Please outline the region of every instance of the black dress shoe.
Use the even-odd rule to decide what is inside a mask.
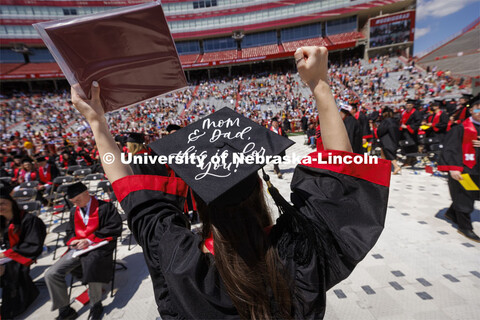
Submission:
[[[69,306],[64,308],[59,312],[59,316],[55,319],[60,320],[72,320],[77,318],[78,317],[78,313],[72,308]]]
[[[90,320],[98,320],[102,318],[103,310],[103,306],[101,302],[97,302],[91,309],[88,318]]]
[[[463,235],[473,241],[480,243],[480,237],[477,236],[472,230],[468,230],[458,229],[458,233],[462,234]]]

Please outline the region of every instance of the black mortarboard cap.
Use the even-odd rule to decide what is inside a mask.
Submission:
[[[0,186],[0,198],[2,199],[6,199],[12,202],[16,202],[15,201],[11,196],[10,194],[12,190],[11,186],[8,184],[3,184],[3,181],[2,184]]]
[[[23,156],[21,155],[16,154],[12,157],[15,159],[23,159]]]
[[[36,161],[39,162],[46,161],[46,158],[44,156],[40,156],[36,158]]]
[[[418,100],[410,98],[409,97],[406,101],[407,104],[412,104],[417,105],[418,101]]]
[[[77,182],[72,184],[67,187],[67,196],[70,200],[71,199],[75,197],[85,191],[88,190],[86,186],[81,182]]]
[[[142,144],[145,142],[145,135],[141,133],[133,132],[122,132],[122,134],[126,134],[127,136],[126,142],[130,142]]]
[[[242,186],[246,178],[251,178],[254,173],[266,164],[253,159],[253,163],[240,163],[241,154],[253,156],[257,153],[263,157],[277,155],[292,145],[294,142],[271,131],[226,107],[206,117],[154,142],[149,145],[157,154],[165,156],[174,155],[184,156],[185,154],[205,157],[203,166],[199,165],[198,160],[194,163],[182,164],[172,160],[169,165],[179,177],[183,179],[206,204],[211,204],[217,199],[224,204],[221,198],[228,191],[238,185]],[[222,162],[222,154],[225,160]],[[238,202],[245,200],[240,198]],[[229,200],[229,204],[234,203]]]
[[[473,95],[471,94],[466,93],[462,93],[462,97],[460,98],[463,98],[467,100],[469,100],[473,98]]]
[[[22,163],[32,163],[32,159],[28,157],[26,157],[22,159]]]
[[[278,122],[278,118],[276,117],[274,117],[270,120],[273,122],[274,121]]]
[[[169,124],[166,128],[166,130],[169,134],[172,131],[176,130],[177,131],[181,129],[182,128],[178,125],[174,124]]]

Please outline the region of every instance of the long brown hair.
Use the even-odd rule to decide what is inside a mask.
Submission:
[[[275,248],[271,244],[265,228],[273,224],[266,202],[260,178],[256,174],[258,182],[251,195],[245,200],[233,206],[207,205],[196,195],[198,209],[203,225],[203,239],[213,236],[215,265],[222,279],[228,293],[241,317],[245,319],[266,319],[277,318],[288,319],[292,318],[292,300],[289,282],[285,276]]]

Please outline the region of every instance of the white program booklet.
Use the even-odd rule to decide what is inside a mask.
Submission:
[[[108,242],[109,241],[105,240],[98,243],[95,243],[91,245],[84,249],[79,250],[75,250],[75,251],[72,255],[73,258],[77,257],[91,251],[108,244]]]

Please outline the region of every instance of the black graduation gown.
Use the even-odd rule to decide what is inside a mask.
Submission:
[[[470,117],[470,111],[466,104],[461,104],[453,113],[454,122],[457,124],[459,124],[465,120],[466,119]]]
[[[317,153],[311,153],[312,164],[297,165],[292,182],[292,202],[312,225],[317,225],[329,231],[317,235],[321,243],[312,244],[317,248],[324,248],[321,254],[315,254],[307,265],[298,265],[294,258],[294,245],[288,246],[282,253],[286,259],[282,260],[295,287],[294,304],[294,319],[323,319],[326,303],[326,291],[351,273],[356,264],[363,259],[376,242],[383,228],[387,206],[391,162],[382,159],[377,166],[365,165],[350,166],[340,165],[325,165],[317,163]],[[187,221],[182,210],[187,187],[181,179],[176,178],[136,176],[132,175],[115,181],[112,186],[128,217],[129,226],[143,250],[151,276],[157,305],[162,319],[240,319],[239,315],[226,291],[215,265],[213,256],[202,252],[202,237],[189,230]],[[332,151],[332,154],[352,154]],[[271,234],[275,232],[276,224],[272,229]]]
[[[41,219],[31,214],[24,214],[21,220],[20,233],[18,236],[18,241],[15,245],[11,246],[8,235],[8,226],[2,235],[3,243],[8,250],[3,253],[13,260],[5,264],[5,272],[0,280],[1,286],[3,289],[2,296],[1,319],[10,319],[24,312],[28,307],[38,296],[39,292],[32,280],[30,276],[30,266],[42,252],[44,242],[46,235],[46,229],[45,225]]]
[[[153,175],[168,176],[168,172],[167,168],[165,164],[155,163],[141,164],[137,163],[133,163],[133,159],[131,163],[130,162],[130,167],[131,167],[134,174],[143,175]],[[145,154],[152,156],[156,156],[154,152],[150,150],[146,151],[137,153],[137,155],[143,156]]]
[[[362,153],[364,152],[362,144],[362,134],[359,122],[352,116],[346,116],[344,120],[344,122],[350,142],[354,153]]]
[[[397,120],[393,118],[385,118],[380,124],[377,129],[377,134],[380,140],[380,144],[385,156],[387,160],[396,160],[396,151],[398,147],[398,143],[400,136],[399,128],[399,124]]]
[[[408,119],[405,124],[409,127],[405,129],[400,128],[401,135],[401,139],[409,142],[409,146],[404,148],[406,153],[413,153],[417,151],[417,133],[422,121],[422,117],[419,111],[415,110],[411,116]]]
[[[361,133],[362,138],[370,133],[369,127],[369,123],[367,117],[363,112],[359,112],[359,115],[357,121],[359,122]]]
[[[82,265],[82,283],[97,282],[107,283],[112,279],[113,273],[113,253],[116,243],[116,238],[121,235],[122,227],[122,220],[113,203],[98,200],[98,216],[99,222],[97,230],[94,233],[95,237],[102,239],[113,238],[108,244],[91,251],[80,256],[80,260]],[[65,240],[66,244],[73,238],[77,236],[75,229],[75,213],[78,207],[73,207],[70,212],[70,219]],[[90,214],[93,214],[91,209]]]
[[[377,111],[372,111],[368,116],[368,120],[372,120],[373,122],[377,121],[377,120],[379,116],[379,112]]]
[[[447,112],[445,111],[441,111],[441,113],[439,117],[439,121],[435,124],[433,124],[436,115],[434,114],[429,116],[427,121],[432,122],[432,126],[427,132],[427,136],[437,138],[438,142],[442,142],[444,138],[447,131],[449,121],[449,117]]]
[[[471,169],[463,163],[463,159],[464,155],[462,150],[462,146],[464,131],[464,125],[462,124],[453,127],[446,135],[443,144],[444,147],[440,157],[438,169],[441,171],[447,171],[454,170],[469,174],[474,182],[480,187],[480,148],[474,148],[475,151],[476,163]],[[448,184],[453,203],[452,207],[454,210],[465,213],[473,212],[474,200],[480,200],[480,191],[466,191],[459,182],[453,179],[449,176]],[[477,135],[480,135],[480,126],[475,124],[474,126],[477,131]]]
[[[439,122],[433,126],[437,129],[436,134],[444,134],[446,133],[449,121],[449,117],[447,112],[446,111],[442,111]]]

